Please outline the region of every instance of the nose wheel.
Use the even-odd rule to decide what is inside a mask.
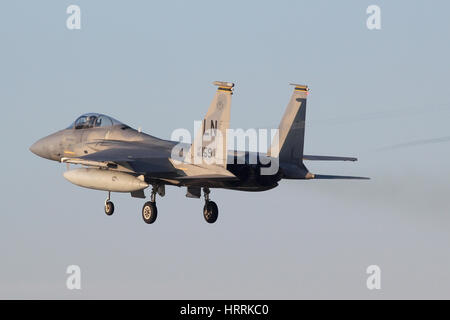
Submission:
[[[110,192],[108,192],[108,197],[105,201],[104,210],[106,215],[111,216],[114,212],[114,205],[112,201],[110,201]]]
[[[145,223],[150,224],[154,223],[157,217],[156,195],[156,188],[154,187],[153,186],[151,196],[151,200],[145,203],[142,209],[142,216]]]
[[[203,215],[206,221],[207,222],[211,224],[216,222],[216,221],[218,217],[218,208],[217,204],[209,199],[209,196],[210,192],[209,188],[203,188],[205,200],[205,204],[203,210]]]

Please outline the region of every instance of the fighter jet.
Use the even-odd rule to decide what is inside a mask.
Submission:
[[[227,149],[227,137],[230,119],[231,98],[234,91],[234,83],[216,81],[217,90],[207,113],[197,131],[193,143],[166,140],[149,135],[133,128],[107,115],[96,113],[83,114],[68,127],[41,139],[34,143],[30,148],[33,153],[43,158],[67,164],[68,169],[63,176],[73,184],[86,188],[107,191],[107,197],[104,204],[104,212],[110,216],[114,211],[114,205],[111,199],[111,192],[126,192],[137,198],[145,198],[144,190],[151,186],[150,200],[143,205],[142,212],[143,220],[148,224],[154,223],[157,217],[156,195],[165,196],[165,186],[186,187],[186,196],[192,198],[200,198],[203,189],[204,200],[203,215],[207,223],[214,223],[218,217],[218,205],[210,199],[210,189],[219,188],[243,191],[265,191],[276,187],[281,179],[367,179],[362,177],[317,175],[310,173],[303,160],[354,161],[358,159],[351,157],[303,155],[307,96],[309,91],[307,85],[293,84],[294,90],[269,150],[265,152],[255,152]],[[75,169],[69,169],[70,164],[82,166]]]

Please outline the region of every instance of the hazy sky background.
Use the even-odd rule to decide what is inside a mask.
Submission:
[[[227,298],[247,299],[352,298],[450,298],[450,214],[449,209],[450,143],[426,144],[407,148],[383,149],[390,145],[450,136],[449,58],[450,2],[442,1],[167,1],[3,1],[0,5],[0,90],[2,153],[0,236],[0,298],[183,298],[204,299]],[[236,85],[231,114],[231,128],[276,128],[292,92],[289,82],[306,83],[312,88],[308,103],[305,154],[358,156],[358,163],[306,163],[313,173],[371,176],[371,181],[282,181],[277,189],[257,194],[214,189],[210,197],[219,204],[219,221],[209,226],[202,217],[203,200],[185,198],[185,189],[168,187],[164,198],[158,197],[158,221],[153,225],[145,225],[140,214],[144,200],[131,198],[129,194],[112,194],[117,211],[109,218],[102,212],[106,192],[78,188],[62,178],[66,166],[36,157],[27,148],[39,138],[67,126],[79,115],[87,111],[105,113],[153,135],[168,139],[175,128],[193,129],[193,121],[203,118],[214,93],[213,80],[235,81]],[[82,7],[82,30],[69,31],[66,27],[66,7],[72,3]],[[369,31],[366,27],[366,7],[372,3],[381,6],[382,31]],[[82,271],[82,291],[66,290],[66,266],[78,264]],[[381,291],[369,291],[366,287],[366,268],[373,263],[382,267]]]

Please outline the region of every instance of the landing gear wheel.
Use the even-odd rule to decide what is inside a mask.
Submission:
[[[142,215],[144,222],[146,222],[147,224],[151,224],[156,221],[157,215],[157,210],[156,203],[154,202],[149,201],[144,204],[142,211]]]
[[[113,202],[112,202],[108,200],[108,201],[105,202],[105,206],[104,208],[106,215],[111,216],[114,212],[114,206]]]
[[[207,201],[205,204],[203,211],[203,214],[206,221],[207,222],[211,224],[215,222],[217,222],[216,221],[218,217],[218,208],[215,202],[211,201]]]

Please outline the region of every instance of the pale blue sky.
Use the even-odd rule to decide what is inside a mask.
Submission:
[[[3,164],[0,224],[0,298],[450,298],[450,288],[449,144],[444,143],[389,150],[382,147],[413,141],[450,136],[448,122],[450,114],[449,82],[450,78],[449,1],[194,1],[7,1],[0,3],[0,104],[4,119],[1,128]],[[314,173],[371,176],[371,181],[282,181],[279,188],[259,194],[213,189],[212,198],[219,204],[220,214],[217,224],[208,226],[202,219],[203,201],[185,198],[185,189],[167,188],[165,198],[158,198],[159,220],[151,227],[143,223],[140,212],[143,202],[126,194],[113,194],[117,212],[109,218],[102,211],[106,193],[74,187],[62,177],[66,166],[36,157],[27,149],[36,139],[69,125],[81,112],[103,112],[155,136],[169,138],[173,128],[193,128],[193,121],[203,118],[214,92],[213,80],[235,81],[231,118],[231,128],[276,128],[292,91],[289,81],[310,85],[305,153],[359,156],[358,163],[306,163]],[[82,290],[76,293],[65,288],[67,265],[78,264],[82,271]],[[382,291],[367,291],[365,268],[372,263],[382,268]],[[372,3],[381,6],[382,31],[369,31],[366,27],[366,7]],[[82,30],[70,31],[66,28],[67,5],[78,4],[82,11]]]

